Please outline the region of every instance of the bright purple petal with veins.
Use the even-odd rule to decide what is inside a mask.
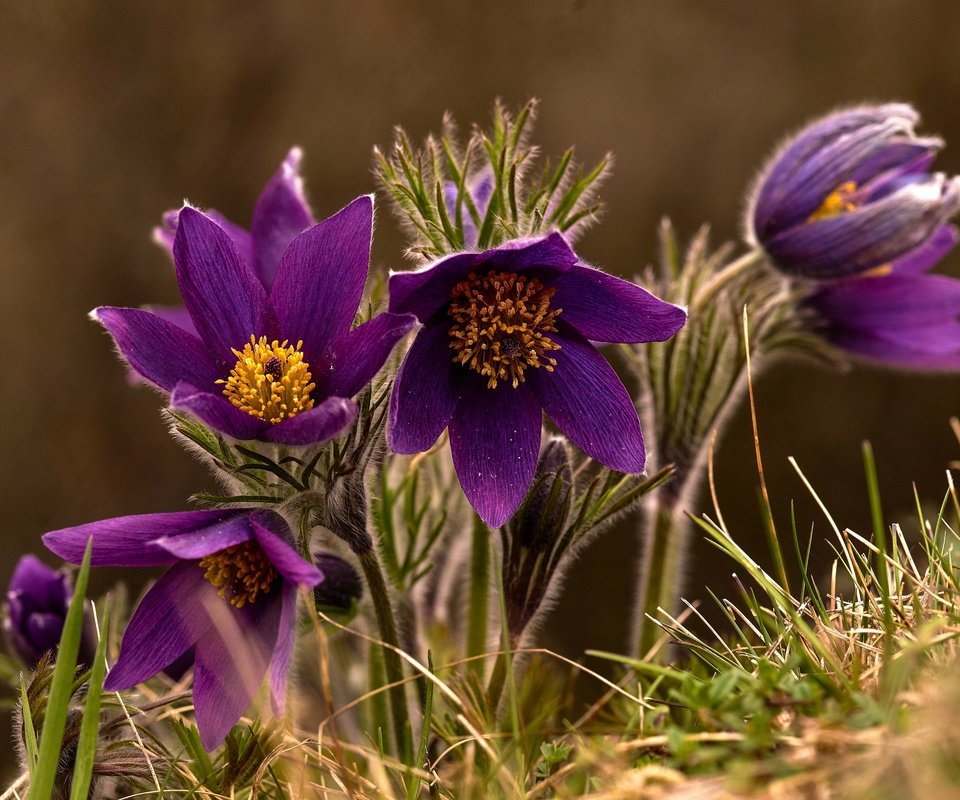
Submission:
[[[169,306],[149,304],[141,307],[146,311],[155,315],[175,325],[190,334],[200,338],[192,319],[184,306]]]
[[[281,257],[288,246],[296,236],[315,223],[312,214],[303,192],[303,182],[298,170],[303,151],[294,147],[265,187],[258,200],[253,215],[251,230],[253,240],[254,268],[257,275],[269,292]]]
[[[282,337],[293,343],[302,340],[306,360],[311,363],[318,359],[331,342],[350,328],[359,305],[367,275],[372,237],[373,201],[371,196],[362,196],[331,217],[313,226],[296,237],[282,255],[269,299],[278,320]]]
[[[121,566],[144,567],[170,564],[177,560],[171,553],[154,543],[159,538],[181,534],[191,534],[218,523],[233,512],[210,510],[136,515],[113,518],[49,532],[42,537],[45,546],[64,560],[77,564],[82,562],[88,538],[93,537],[92,566]]]
[[[104,687],[108,691],[117,691],[130,688],[152,677],[174,661],[196,643],[209,635],[213,623],[204,608],[215,602],[226,606],[225,601],[217,596],[215,588],[203,577],[204,573],[196,562],[180,562],[163,575],[141,601],[125,630],[118,659],[107,676]]]
[[[282,605],[277,639],[268,669],[271,693],[271,705],[275,715],[279,717],[283,714],[285,703],[287,682],[292,659],[296,633],[296,618],[297,590],[293,585],[286,584],[282,585]]]
[[[454,286],[470,274],[478,260],[478,253],[458,253],[439,260],[417,271],[390,274],[389,283],[389,311],[396,313],[413,313],[421,322],[425,322],[451,301],[451,292]]]
[[[283,609],[282,593],[275,589],[262,600],[237,609],[215,595],[205,606],[214,624],[209,633],[197,642],[193,694],[196,718],[202,744],[210,752],[220,744],[247,708],[263,680],[278,638],[278,628]]]
[[[221,512],[222,519],[194,532],[178,534],[159,538],[152,543],[159,546],[180,559],[197,560],[211,554],[245,542],[254,537],[248,518],[248,511],[234,510]]]
[[[100,307],[91,312],[91,317],[104,326],[113,338],[121,355],[134,370],[152,383],[169,392],[181,381],[186,381],[198,385],[212,385],[221,373],[203,342],[176,325],[142,309]]]
[[[352,397],[369,383],[382,367],[396,345],[416,323],[416,317],[408,314],[393,314],[386,311],[336,339],[312,372],[319,396],[335,395],[342,397]]]
[[[439,260],[418,271],[392,274],[389,280],[390,300],[389,311],[399,313],[414,313],[421,322],[426,322],[451,301],[452,288],[472,272],[483,273],[491,271],[520,272],[534,272],[545,281],[555,273],[567,271],[577,263],[577,257],[561,233],[553,233],[536,239],[520,239],[507,242],[494,249],[479,253],[459,253]]]
[[[273,565],[287,583],[311,588],[321,582],[323,578],[322,573],[313,565],[304,560],[286,541],[291,539],[291,534],[287,524],[280,515],[268,510],[260,510],[250,513],[249,520],[256,540]]]
[[[233,222],[218,212],[212,209],[201,211],[197,210],[216,223],[232,240],[244,263],[249,269],[253,264],[253,244],[251,235],[247,230]],[[162,225],[154,228],[153,238],[155,242],[167,249],[172,253],[181,209],[164,212],[162,219]]]
[[[330,397],[309,410],[288,418],[275,425],[269,425],[260,432],[259,438],[264,441],[293,445],[310,445],[323,443],[342,432],[354,422],[358,412],[356,404],[350,398]]]
[[[674,335],[683,326],[687,315],[682,308],[661,300],[635,284],[607,274],[596,269],[579,265],[558,276],[550,285],[557,290],[550,307],[562,309],[562,319],[575,328],[587,338],[596,341],[625,343],[663,341]]]
[[[466,370],[453,362],[448,323],[426,325],[418,334],[401,365],[396,377],[390,402],[387,437],[390,448],[397,453],[415,453],[427,450],[435,443],[451,419],[460,397],[460,384],[456,379]]]
[[[958,241],[958,229],[952,225],[944,225],[923,245],[896,260],[893,265],[894,274],[901,275],[919,275],[925,273],[938,263],[951,250],[955,247]]]
[[[485,523],[491,527],[499,527],[505,523],[520,505],[533,479],[540,447],[542,417],[540,405],[524,383],[515,389],[504,381],[495,389],[487,389],[484,380],[478,377],[461,398],[449,426],[451,451],[455,468],[465,495]]]
[[[556,338],[562,349],[549,354],[558,361],[552,373],[540,368],[526,371],[527,383],[549,417],[581,450],[610,469],[627,473],[641,473],[645,464],[645,451],[638,415],[632,400],[616,373],[594,347],[569,327],[561,325],[561,335]]]
[[[186,383],[181,383],[176,386],[171,394],[170,401],[171,408],[177,411],[186,411],[211,427],[241,441],[255,439],[269,423],[234,406],[221,394],[214,394],[197,388]]]
[[[180,213],[174,252],[178,281],[185,304],[202,338],[218,358],[229,364],[235,363],[232,348],[242,348],[251,336],[272,335],[266,293],[262,285],[246,266],[238,250],[224,230],[203,214],[186,206]]]

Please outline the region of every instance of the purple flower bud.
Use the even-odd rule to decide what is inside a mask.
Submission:
[[[66,575],[46,565],[31,553],[20,559],[13,573],[7,593],[7,607],[3,625],[9,646],[24,663],[33,667],[45,653],[56,649],[59,643],[71,595],[71,590]],[[79,663],[90,665],[96,649],[90,625],[87,619],[78,659]]]
[[[819,279],[842,278],[866,272],[904,258],[925,245],[960,208],[960,181],[929,170],[942,141],[937,138],[915,136],[914,128],[919,114],[909,105],[891,104],[853,108],[837,112],[812,123],[786,142],[762,173],[748,210],[748,240],[764,250],[776,267],[790,276]]]
[[[350,612],[363,595],[363,584],[357,571],[346,561],[331,553],[325,552],[314,552],[314,563],[324,576],[323,582],[314,588],[314,596],[317,607],[323,611]]]

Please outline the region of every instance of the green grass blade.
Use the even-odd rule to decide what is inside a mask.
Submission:
[[[414,766],[419,769],[423,768],[426,756],[431,730],[434,684],[432,680],[425,680],[424,710],[422,728],[418,747],[417,758]],[[421,783],[420,777],[414,773],[407,788],[407,800],[417,800]],[[434,672],[432,653],[428,650],[427,657],[427,664],[430,674]]]
[[[99,735],[101,698],[103,683],[106,671],[106,648],[109,636],[110,609],[109,602],[105,607],[98,645],[90,675],[79,737],[75,766],[71,787],[70,800],[87,800],[92,777]]]
[[[32,717],[32,714],[27,694],[27,688],[21,673],[20,680],[20,688],[24,738],[27,755],[27,765],[29,774],[32,777],[36,770],[38,759],[37,739]]]
[[[66,617],[60,642],[40,738],[38,765],[31,781],[29,800],[51,800],[60,757],[69,704],[72,693],[84,620],[84,604],[89,578],[92,538],[88,541],[81,567],[77,577],[73,595]]]

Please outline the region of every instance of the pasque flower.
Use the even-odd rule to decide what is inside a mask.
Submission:
[[[918,137],[913,130],[919,116],[911,106],[890,104],[847,109],[824,117],[803,129],[785,144],[762,173],[748,211],[748,239],[763,249],[777,268],[790,276],[819,279],[848,277],[903,259],[927,243],[960,208],[960,182],[929,170],[934,157],[943,144],[939,138]]]
[[[137,373],[170,395],[171,407],[189,412],[210,426],[240,440],[258,439],[293,445],[307,445],[327,440],[351,424],[357,413],[351,398],[374,377],[397,342],[415,322],[411,315],[384,313],[351,330],[367,276],[373,221],[373,197],[363,195],[330,218],[308,228],[280,247],[297,224],[276,222],[298,216],[277,211],[259,226],[256,213],[251,244],[245,251],[243,232],[187,205],[177,215],[173,249],[177,278],[191,325],[179,324],[145,309],[100,307],[92,315],[108,329],[123,357]],[[262,228],[274,235],[258,239],[256,233]]]
[[[645,451],[636,408],[617,375],[591,342],[657,342],[671,337],[686,321],[683,309],[660,300],[638,286],[582,264],[561,233],[510,242],[488,251],[456,253],[414,272],[393,274],[390,279],[390,311],[415,314],[423,325],[402,364],[395,383],[389,411],[388,442],[396,452],[413,453],[429,449],[448,426],[454,464],[466,497],[490,526],[501,526],[519,506],[532,480],[540,447],[542,411],[584,452],[613,470],[636,473],[644,469]]]
[[[895,261],[890,265],[853,278],[819,283],[804,303],[816,316],[825,336],[838,347],[863,358],[914,369],[960,369],[960,280],[927,272],[958,242],[958,231],[952,226],[944,226],[922,247]]]
[[[7,607],[3,625],[9,645],[23,662],[32,667],[48,652],[57,650],[72,593],[67,575],[45,564],[32,554],[27,554],[19,560],[12,574],[6,597]],[[96,648],[92,630],[88,620],[82,635],[78,662],[90,665]]]
[[[296,627],[297,586],[314,587],[323,580],[322,572],[296,554],[288,524],[273,511],[248,509],[149,514],[115,518],[50,532],[43,537],[46,547],[69,562],[81,563],[88,538],[93,538],[91,562],[94,566],[148,567],[171,566],[143,598],[124,632],[119,657],[107,675],[105,687],[108,691],[128,689],[155,675],[195,646],[193,691],[196,719],[202,743],[209,751],[221,743],[250,702],[268,672],[274,713],[282,713]]]

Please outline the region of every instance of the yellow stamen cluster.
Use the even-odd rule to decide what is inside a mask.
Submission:
[[[853,197],[858,188],[855,181],[847,181],[839,186],[827,196],[818,208],[809,216],[808,221],[816,221],[829,218],[858,209],[858,203]]]
[[[217,382],[224,385],[223,393],[234,406],[247,413],[274,424],[313,408],[311,393],[315,387],[308,365],[303,359],[302,341],[293,346],[288,346],[288,341],[268,343],[266,337],[256,338],[252,335],[242,351],[232,350],[238,360],[228,378]]]
[[[200,568],[204,570],[204,578],[219,589],[218,595],[237,608],[243,608],[247,603],[253,604],[261,593],[267,594],[278,577],[278,573],[259,544],[250,540],[206,556],[199,561]]]
[[[560,350],[560,346],[545,334],[557,331],[555,323],[563,309],[551,309],[549,304],[556,290],[545,288],[539,279],[513,273],[491,271],[484,275],[471,274],[453,288],[448,312],[454,321],[450,327],[451,347],[454,351],[454,361],[466,366],[487,378],[487,388],[496,388],[499,381],[510,381],[514,389],[523,381],[526,368],[531,367],[552,371],[557,360],[546,355],[549,351]]]

